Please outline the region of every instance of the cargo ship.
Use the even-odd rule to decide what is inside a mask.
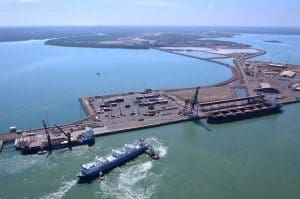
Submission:
[[[263,102],[252,104],[250,104],[238,107],[234,107],[215,111],[210,113],[207,119],[207,122],[210,123],[214,124],[231,122],[248,119],[256,117],[264,116],[272,114],[280,113],[282,111],[282,107],[283,105],[276,100],[274,99],[270,99]]]
[[[79,140],[78,138],[77,143],[79,145],[93,145],[95,142],[95,136],[92,128],[90,127],[86,127],[85,130],[85,132],[79,136]]]
[[[40,136],[37,136],[33,133],[24,134],[21,138],[15,140],[15,147],[16,149],[21,151],[21,154],[26,155],[39,153],[37,154],[45,154],[46,152],[50,152],[53,150],[65,148],[70,148],[80,145],[87,145],[91,146],[94,145],[95,141],[95,136],[92,128],[88,127],[86,127],[84,132],[79,135],[73,136],[72,137],[71,133],[62,132],[66,135],[57,137],[53,136],[52,135],[51,139],[49,135],[49,140],[44,140],[44,138]]]
[[[85,164],[82,165],[79,172],[77,174],[78,179],[79,177],[79,182],[83,182],[94,179],[95,178],[99,176],[101,177],[105,174],[117,167],[121,166],[127,162],[136,158],[140,155],[149,151],[150,147],[144,140],[140,140],[131,144],[126,144],[124,148],[120,149],[121,150],[114,149],[111,154],[105,157],[96,157],[95,160],[89,163]],[[157,153],[153,158],[153,159],[157,159]],[[147,155],[151,156],[151,152]]]

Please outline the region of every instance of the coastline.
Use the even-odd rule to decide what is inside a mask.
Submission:
[[[225,86],[228,85],[235,86],[235,82],[240,80],[241,79],[243,75],[238,66],[235,67],[225,63],[214,60],[211,58],[203,58],[191,55],[183,54],[179,52],[160,48],[154,48],[152,49],[156,50],[177,55],[191,58],[200,60],[214,63],[230,69],[232,74],[232,77],[226,80],[213,84],[205,86],[201,86],[200,88],[203,89],[207,89]],[[82,110],[86,113],[86,117],[78,121],[71,122],[71,123],[61,125],[64,127],[67,127],[74,124],[76,126],[77,124],[84,123],[84,122],[90,120],[93,116],[97,115],[96,114],[95,110],[91,107],[89,105],[89,101],[88,103],[87,98],[80,98],[79,101],[81,105]],[[252,58],[260,56],[266,53],[266,51],[259,49],[254,49],[258,52],[254,53],[249,53],[244,57],[242,56],[241,60],[239,60],[240,58],[233,55],[229,56],[235,60],[235,65],[239,65],[243,62]],[[184,91],[197,89],[197,87],[184,87],[186,88],[162,89],[160,90],[168,93],[172,93]],[[283,103],[285,104],[296,103],[299,101],[292,101],[294,102],[292,102],[288,101]],[[29,130],[32,131],[42,130],[38,128],[35,129]],[[151,128],[152,125],[148,125],[148,127],[142,127],[143,128]],[[249,92],[246,88],[246,90],[249,96],[250,94]],[[134,127],[130,129],[134,130]],[[141,127],[138,128],[139,130]],[[230,84],[233,83],[232,85]],[[162,125],[164,124],[159,124]]]

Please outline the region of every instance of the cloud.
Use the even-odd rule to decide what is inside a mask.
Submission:
[[[23,3],[37,3],[43,1],[41,0],[18,0],[18,2]]]
[[[216,7],[213,5],[208,5],[207,8],[210,9],[214,9]]]

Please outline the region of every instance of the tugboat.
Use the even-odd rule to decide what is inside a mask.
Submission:
[[[111,155],[104,157],[96,157],[96,159],[92,162],[85,164],[82,165],[80,170],[77,174],[78,179],[79,177],[79,182],[85,182],[93,179],[99,176],[103,179],[104,179],[104,174],[107,173],[115,168],[120,166],[144,153],[149,149],[149,145],[143,140],[140,140],[129,145],[127,144],[126,143],[125,147],[119,150],[113,149]]]
[[[148,147],[148,148],[146,151],[145,149],[145,153],[151,158],[155,160],[158,160],[160,157],[159,156],[152,147]]]

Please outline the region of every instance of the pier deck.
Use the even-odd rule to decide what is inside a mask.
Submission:
[[[85,131],[85,127],[92,127],[94,132],[95,136],[101,136],[135,130],[160,126],[190,120],[188,116],[183,114],[184,107],[184,103],[162,91],[149,91],[143,92],[126,93],[115,95],[89,97],[81,98],[80,102],[87,115],[87,118],[73,123],[60,126],[66,132],[70,132],[72,140],[77,138]],[[17,138],[17,146],[19,142],[23,145],[28,142],[28,146],[44,148],[45,143],[47,143],[47,138],[44,128],[24,131],[20,134],[15,133],[11,133],[0,135],[0,139],[7,143],[10,142],[14,142]],[[67,136],[59,131],[59,129],[55,127],[49,127],[48,130],[50,136],[51,142],[56,143],[55,146],[60,147],[61,143],[67,142]]]

